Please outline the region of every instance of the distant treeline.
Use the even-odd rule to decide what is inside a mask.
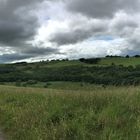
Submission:
[[[129,57],[134,58],[140,58],[140,55],[128,56],[130,55],[123,56],[111,55],[107,55],[107,56],[100,58],[80,58],[79,61],[82,62],[90,64],[97,64],[102,60],[100,59],[107,58],[131,58]],[[45,60],[47,61],[44,60],[37,63],[44,63],[55,62],[53,63],[57,62],[68,61],[72,61],[68,59],[56,59],[52,60]],[[18,63],[14,63],[14,65],[24,65],[24,66],[29,63],[25,62],[16,62]]]
[[[98,62],[102,59],[100,58],[90,58],[88,59],[82,58],[78,60],[81,62],[83,62],[89,64],[98,64]]]
[[[23,64],[6,65],[0,66],[0,82],[20,82],[35,81],[39,82],[60,81],[66,81],[81,82],[85,82],[97,84],[110,85],[117,85],[115,86],[122,85],[140,85],[140,66],[133,67],[131,66],[127,67],[114,65],[105,67],[97,66],[93,66],[89,67],[85,65],[86,66],[73,66],[53,67],[45,67],[45,65],[41,66],[41,64],[33,64],[35,65],[27,64],[23,63]]]
[[[140,55],[128,56],[130,55],[123,56],[111,55],[107,55],[106,58],[129,58],[130,57],[135,58],[139,58],[140,56]]]

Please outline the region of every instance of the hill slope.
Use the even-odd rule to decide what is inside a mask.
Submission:
[[[0,65],[0,84],[14,83],[16,85],[20,85],[27,86],[31,84],[32,85],[41,82],[47,83],[48,82],[62,81],[67,82],[65,81],[72,82],[78,82],[95,84],[112,85],[139,85],[140,83],[140,58],[130,58],[115,57],[111,58],[93,59],[89,59],[82,61],[77,60],[67,61],[60,61],[60,60],[48,62],[29,63],[20,63],[12,64]]]

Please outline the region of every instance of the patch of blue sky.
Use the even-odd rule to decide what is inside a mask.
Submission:
[[[107,41],[111,41],[117,39],[115,37],[107,35],[104,35],[100,36],[95,36],[90,38],[89,41],[100,40]]]

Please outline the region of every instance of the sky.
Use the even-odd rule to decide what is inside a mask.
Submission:
[[[17,62],[23,61],[32,62],[44,60],[59,59],[72,59],[96,57],[103,57],[107,55],[133,55],[140,54],[140,0],[0,0],[0,63],[4,63]]]

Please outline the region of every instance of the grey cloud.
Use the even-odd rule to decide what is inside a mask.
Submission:
[[[115,23],[112,27],[113,28],[119,31],[121,31],[125,28],[137,28],[139,26],[137,22],[133,20],[134,21],[130,20],[125,20],[125,22],[122,18],[121,20]]]
[[[69,0],[69,2],[66,1],[66,6],[68,10],[72,12],[76,12],[93,18],[106,18],[111,17],[117,12],[121,10],[129,12],[133,12],[139,9],[140,7],[139,8],[140,1],[138,0],[133,1],[131,0]]]
[[[55,48],[48,48],[50,47],[46,48],[42,48],[32,47],[31,48],[27,48],[27,49],[20,51],[22,52],[17,52],[10,54],[6,54],[0,55],[0,63],[3,63],[15,61],[21,61],[25,59],[35,58],[39,56],[47,56],[53,54],[60,54],[59,50]]]
[[[57,54],[56,53],[58,54],[59,53],[59,49],[55,48],[49,48],[51,47],[44,48],[30,47],[32,48],[28,48],[27,50],[22,51],[22,53],[31,55],[33,57],[34,55],[34,57],[42,55]]]
[[[138,0],[132,2],[132,0],[115,0],[117,1],[109,0],[72,0],[68,1],[65,1],[66,7],[68,11],[72,11],[77,13],[81,13],[83,15],[77,15],[72,14],[75,18],[71,18],[72,24],[68,25],[69,29],[54,32],[50,37],[49,41],[55,43],[60,46],[63,45],[75,44],[79,42],[83,41],[91,37],[98,35],[98,36],[106,34],[107,35],[111,35],[119,37],[127,37],[127,35],[132,33],[139,25],[138,21],[135,20],[135,17],[132,16],[134,15],[126,12],[130,11],[133,12],[138,10],[139,4],[140,1]],[[99,22],[94,22],[92,21],[97,20],[98,17],[98,21],[101,21]],[[109,17],[107,19],[103,18],[105,17]],[[77,19],[76,20],[76,15],[77,17]],[[124,11],[119,11],[122,10]],[[91,17],[93,18],[88,18]]]
[[[62,46],[60,45],[65,45],[74,44],[85,40],[86,39],[87,39],[93,36],[93,35],[97,35],[99,34],[107,31],[107,27],[105,23],[107,22],[105,20],[104,23],[103,23],[99,21],[94,22],[94,20],[92,23],[92,21],[88,23],[87,22],[82,20],[81,22],[80,20],[81,23],[82,24],[75,28],[74,29],[74,24],[76,23],[71,24],[69,28],[71,29],[67,31],[59,31],[55,33],[50,37],[50,41],[56,43],[56,44]]]
[[[138,28],[134,28],[130,29],[133,30],[129,32],[127,31],[128,32],[123,31],[125,30],[124,28],[122,32],[121,30],[121,33],[126,32],[124,33],[122,37],[124,37],[125,43],[120,46],[121,47],[117,49],[119,50],[120,48],[121,52],[121,55],[126,56],[124,55],[128,55],[128,54],[132,56],[135,55],[139,55],[140,53],[140,46],[139,48],[140,44],[140,39],[139,41],[140,35],[140,27],[136,27]]]
[[[0,42],[7,45],[7,44],[12,45],[18,46],[20,43],[20,45],[24,43],[24,41],[30,40],[34,35],[35,35],[38,24],[38,21],[36,17],[32,12],[38,2],[40,2],[40,0],[39,1],[35,0],[2,0],[4,1],[0,1]]]
[[[133,34],[134,31],[138,28],[139,28],[139,22],[136,21],[138,20],[134,20],[138,18],[136,15],[136,17],[122,12],[118,13],[114,16],[114,18],[110,20],[109,27],[110,34],[111,34],[124,38],[126,38],[132,34]]]
[[[12,53],[14,54],[8,54],[0,55],[0,63],[7,63],[18,60],[22,60],[27,58],[31,58],[26,54]]]
[[[80,41],[84,40],[86,40],[84,39],[89,37],[91,33],[89,32],[85,32],[81,30],[76,30],[72,32],[59,32],[54,35],[50,40],[52,42],[54,42],[58,44],[56,45],[61,45],[74,44]]]

